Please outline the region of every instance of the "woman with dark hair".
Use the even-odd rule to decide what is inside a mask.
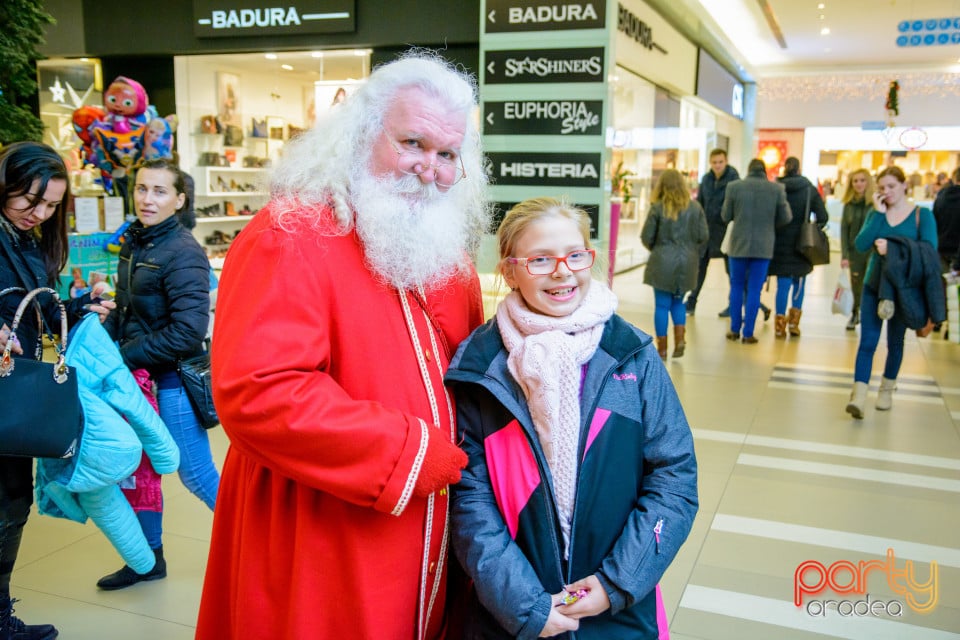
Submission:
[[[796,249],[801,228],[811,213],[815,214],[817,227],[826,227],[828,215],[822,199],[814,185],[805,177],[800,174],[800,161],[792,156],[785,160],[783,177],[777,179],[785,188],[787,200],[793,215],[789,224],[777,228],[773,254],[767,274],[777,278],[775,338],[800,337],[799,322],[801,318],[806,276],[813,271],[813,266],[807,258]]]
[[[642,243],[652,252],[644,273],[644,283],[653,286],[655,297],[655,312],[654,319],[658,354],[666,360],[668,345],[668,321],[672,317],[674,325],[674,359],[684,355],[686,310],[683,300],[685,293],[696,288],[700,250],[710,237],[705,213],[699,202],[691,199],[683,176],[675,169],[666,169],[657,180],[651,198],[653,203],[641,232]]]
[[[877,179],[877,189],[873,197],[873,207],[855,241],[857,251],[866,252],[872,249],[867,265],[861,302],[861,337],[856,359],[854,382],[846,412],[862,420],[874,356],[879,340],[884,319],[886,320],[887,354],[875,406],[877,410],[889,410],[892,406],[892,396],[903,357],[904,338],[907,327],[900,314],[884,310],[882,317],[874,272],[879,269],[880,256],[887,256],[888,238],[905,238],[929,243],[935,250],[938,245],[936,222],[930,210],[913,205],[907,198],[908,181],[900,167],[892,166],[880,172]]]
[[[26,292],[41,287],[58,288],[60,273],[68,259],[66,210],[69,197],[67,171],[60,156],[49,146],[32,142],[13,143],[0,151],[0,291],[5,292],[0,297],[0,350],[6,347],[14,314]],[[13,615],[13,601],[10,597],[10,581],[33,498],[33,462],[32,458],[0,456],[0,639],[49,640],[57,637],[58,631],[51,625],[26,625]],[[42,359],[42,328],[33,313],[26,313],[22,318],[12,350],[15,357]],[[97,296],[97,290],[77,298],[65,301],[69,321],[77,321],[87,309],[99,313],[103,319],[115,306],[113,302],[94,304],[91,295]],[[60,311],[52,296],[41,293],[38,298],[46,325],[60,327]]]
[[[179,362],[202,353],[209,322],[210,265],[204,251],[190,232],[181,225],[176,213],[188,206],[183,173],[170,158],[146,161],[137,172],[133,195],[137,218],[127,230],[119,257],[116,299],[118,310],[107,324],[108,331],[119,342],[121,355],[131,370],[146,369],[156,383],[159,412],[180,451],[179,476],[186,487],[213,510],[219,485],[219,473],[214,465],[207,433],[201,426],[179,377]],[[141,575],[125,564],[119,571],[102,577],[97,586],[105,590],[122,589],[142,581],[167,577],[162,545],[162,510],[139,510],[137,515],[147,540],[156,557],[154,568]]]

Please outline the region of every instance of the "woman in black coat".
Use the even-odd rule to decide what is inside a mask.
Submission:
[[[777,179],[786,189],[787,201],[794,215],[788,225],[777,228],[773,255],[767,275],[777,276],[775,332],[777,338],[785,338],[788,332],[792,336],[800,336],[799,322],[801,317],[806,275],[812,271],[813,266],[796,247],[801,227],[809,218],[810,213],[815,213],[818,227],[824,228],[828,220],[828,214],[816,187],[806,178],[799,174],[800,164],[796,157],[787,157],[784,167],[784,177]]]
[[[0,298],[0,350],[6,348],[14,315],[26,292],[41,287],[58,288],[60,273],[68,259],[66,204],[69,198],[67,170],[58,154],[49,146],[33,142],[19,142],[5,147],[0,154],[0,291],[6,291]],[[33,499],[33,459],[28,457],[0,456],[0,637],[30,640],[48,640],[58,637],[54,625],[26,625],[14,616],[9,588],[10,580]],[[14,357],[40,360],[42,356],[41,328],[34,313],[25,313],[17,330],[17,339],[11,348]],[[69,320],[77,320],[88,309],[105,317],[115,305],[112,301],[93,305],[89,294],[65,302]],[[60,328],[60,309],[50,294],[40,294],[34,299],[39,301],[46,325]],[[43,402],[43,398],[25,398],[23,402]]]

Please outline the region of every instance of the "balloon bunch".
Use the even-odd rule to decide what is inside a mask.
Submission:
[[[109,250],[119,250],[119,237],[133,219],[128,202],[127,185],[135,170],[146,160],[172,157],[173,134],[177,126],[176,114],[160,119],[154,106],[150,105],[146,91],[138,81],[119,75],[109,86],[104,94],[103,108],[91,105],[81,107],[73,112],[73,127],[82,144],[81,149],[83,161],[97,166],[101,170],[105,191],[123,197],[127,220],[108,243]]]

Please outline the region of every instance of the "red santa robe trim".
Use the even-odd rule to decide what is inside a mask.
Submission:
[[[453,411],[441,378],[457,345],[482,321],[482,303],[475,273],[421,297],[376,281],[364,263],[360,241],[354,232],[340,237],[305,226],[291,233],[276,227],[270,205],[256,216],[232,244],[220,285],[212,354],[215,402],[231,444],[223,469],[196,638],[428,638],[442,638],[446,590],[448,494],[444,489],[423,500],[411,494],[425,450],[427,429],[437,429],[454,438]]]

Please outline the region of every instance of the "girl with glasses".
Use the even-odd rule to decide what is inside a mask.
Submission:
[[[603,282],[591,278],[594,253],[589,244],[589,221],[585,213],[561,201],[542,197],[517,204],[499,227],[500,273],[512,290],[500,304],[495,317],[476,330],[459,348],[446,377],[456,396],[458,431],[470,461],[452,495],[452,547],[475,586],[466,637],[548,637],[579,629],[583,637],[616,639],[657,636],[665,616],[657,584],[689,532],[697,509],[696,464],[691,433],[674,388],[648,336],[616,315],[617,298]]]

